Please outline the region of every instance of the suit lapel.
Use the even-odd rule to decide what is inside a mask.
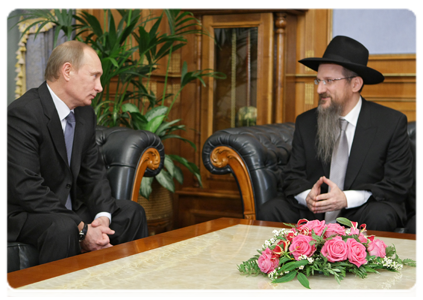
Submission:
[[[377,131],[377,126],[373,124],[372,119],[373,121],[374,116],[372,117],[370,112],[367,106],[366,100],[362,99],[362,106],[358,120],[348,163],[344,187],[344,191],[350,189],[352,184],[353,183],[361,168],[369,150],[371,149],[374,138]]]
[[[46,82],[45,82],[40,86],[39,91],[41,102],[43,106],[44,112],[46,116],[49,120],[47,124],[48,129],[50,133],[51,138],[56,150],[65,163],[65,165],[68,165],[67,161],[66,148],[63,131],[59,117],[52,98],[50,93],[48,90]]]

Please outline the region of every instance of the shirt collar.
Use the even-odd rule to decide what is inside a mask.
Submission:
[[[359,115],[361,110],[362,104],[362,102],[361,95],[358,102],[356,105],[345,117],[340,117],[346,120],[355,127],[356,127],[358,120]]]
[[[47,84],[48,89],[52,97],[54,104],[59,116],[59,118],[61,121],[65,119],[71,111],[67,105],[55,94]]]

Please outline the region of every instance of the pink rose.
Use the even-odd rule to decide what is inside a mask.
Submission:
[[[358,237],[361,243],[363,243],[367,242],[367,239],[359,229],[351,227],[349,235],[358,235]]]
[[[259,257],[258,262],[259,267],[262,272],[267,274],[273,271],[278,266],[279,262],[279,260],[268,247],[267,249],[261,253],[263,254]]]
[[[309,235],[311,235],[313,229],[315,234],[320,236],[322,233],[325,227],[325,221],[313,220],[314,221],[310,221],[305,224],[300,226],[298,229],[300,231],[304,234]]]
[[[336,223],[329,223],[327,226],[327,230],[325,231],[324,238],[327,238],[333,235],[338,235],[345,236],[345,227],[342,226]]]
[[[387,255],[386,254],[385,250],[386,248],[386,244],[382,241],[378,239],[374,239],[374,237],[373,237],[367,249],[370,255],[372,255],[383,258]]]
[[[321,253],[327,258],[329,262],[332,262],[343,261],[347,259],[348,252],[348,248],[346,243],[343,241],[341,236],[337,236],[334,238],[326,241],[323,246],[321,250]]]
[[[312,255],[316,250],[316,249],[315,245],[310,245],[310,241],[312,241],[313,240],[311,236],[308,236],[300,234],[295,237],[294,237],[292,242],[289,248],[290,251],[296,260],[299,260],[300,255],[304,255],[308,257]]]
[[[361,233],[360,233],[359,237],[358,237],[361,243],[366,243],[367,242],[367,238]]]
[[[346,243],[348,248],[348,261],[352,263],[359,267],[363,264],[367,263],[366,256],[367,256],[366,247],[362,244],[358,242],[354,239],[353,238],[349,238]]]

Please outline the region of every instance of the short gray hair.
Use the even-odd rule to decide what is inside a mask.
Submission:
[[[45,80],[54,81],[58,79],[60,75],[60,68],[67,62],[71,63],[73,67],[78,71],[83,61],[84,55],[84,49],[88,48],[92,49],[87,45],[78,41],[68,41],[56,47],[52,52],[48,60],[47,65],[45,71]]]

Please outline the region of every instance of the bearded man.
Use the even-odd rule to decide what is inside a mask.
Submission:
[[[407,119],[405,115],[397,111],[365,100],[360,94],[364,84],[376,84],[384,81],[384,77],[381,73],[367,66],[369,52],[362,44],[355,40],[344,36],[337,36],[329,44],[322,58],[308,58],[298,61],[317,72],[315,82],[319,96],[318,107],[297,116],[290,160],[284,172],[283,187],[285,198],[271,200],[263,205],[257,218],[261,220],[296,223],[300,218],[325,220],[326,223],[335,222],[337,217],[344,217],[362,224],[367,224],[367,228],[373,230],[392,231],[396,228],[404,225],[406,220],[405,203],[413,178],[412,158],[407,131]]]

